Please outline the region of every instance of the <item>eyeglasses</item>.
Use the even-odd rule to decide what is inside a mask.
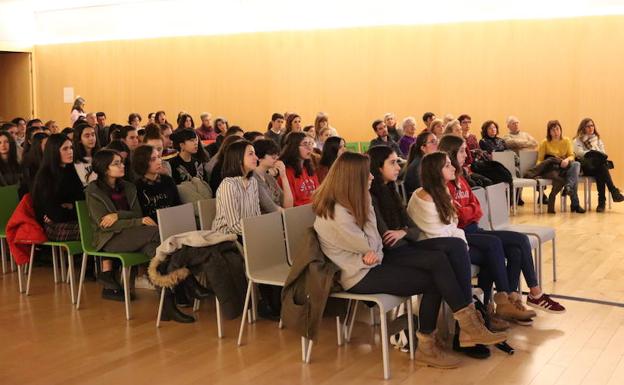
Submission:
[[[315,143],[311,141],[303,141],[305,142],[301,142],[300,146],[305,147],[314,147]]]

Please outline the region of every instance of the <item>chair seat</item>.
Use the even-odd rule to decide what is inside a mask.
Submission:
[[[86,251],[87,254],[92,256],[107,257],[112,258],[119,259],[124,267],[133,266],[141,264],[150,261],[151,258],[142,253],[115,253],[111,252],[91,251]]]
[[[537,187],[537,181],[533,179],[523,178],[515,178],[514,177],[513,182],[514,187]]]
[[[48,246],[63,247],[67,249],[71,255],[82,254],[83,252],[82,246],[80,241],[49,241],[42,244]]]
[[[404,297],[395,296],[388,294],[357,294],[346,292],[337,292],[330,294],[330,297],[335,298],[348,299],[360,301],[367,301],[374,302],[386,311],[394,308],[400,305],[408,299]]]
[[[514,231],[527,234],[534,234],[541,239],[542,242],[545,242],[554,239],[556,234],[555,229],[551,227],[530,225],[520,224],[510,224],[497,228],[497,230],[505,230]]]
[[[278,265],[254,271],[252,279],[255,283],[265,284],[279,286],[283,286],[286,280],[290,270],[290,266],[283,264],[285,265]]]

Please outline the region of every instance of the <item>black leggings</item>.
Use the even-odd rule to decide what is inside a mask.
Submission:
[[[381,264],[373,268],[354,286],[347,291],[359,294],[371,294],[382,293],[406,297],[419,294],[423,294],[419,312],[419,330],[424,333],[430,333],[435,330],[438,313],[443,298],[455,312],[469,305],[470,301],[466,299],[447,257],[444,252],[418,249],[409,244],[384,251],[384,257]]]

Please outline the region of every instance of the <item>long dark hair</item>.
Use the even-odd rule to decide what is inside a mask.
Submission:
[[[445,152],[437,151],[424,156],[421,162],[421,184],[423,188],[432,198],[436,207],[440,220],[445,224],[450,224],[457,215],[450,195],[442,174],[442,170],[446,164],[446,160],[448,156]]]
[[[302,141],[308,137],[304,132],[291,132],[288,136],[287,140],[281,154],[280,158],[287,167],[293,168],[296,177],[301,176],[304,167],[310,177],[314,175],[314,169],[310,158],[303,161],[303,168],[302,166],[299,151],[299,147]]]
[[[63,186],[61,186],[63,169],[61,165],[62,161],[60,153],[61,147],[69,140],[65,134],[52,134],[49,137],[44,150],[41,165],[35,177],[32,194],[32,199],[36,213],[41,222],[45,202],[53,201],[52,197],[58,196]],[[73,165],[68,166],[73,167]]]
[[[408,158],[408,165],[417,157],[421,158],[425,155],[422,150],[422,147],[426,145],[429,137],[436,135],[428,131],[418,134],[415,141],[410,147]]]
[[[110,186],[106,182],[106,173],[110,165],[113,161],[115,156],[119,156],[123,162],[123,158],[119,152],[115,150],[104,148],[96,153],[93,158],[92,165],[93,172],[97,175],[97,180],[91,183],[97,183],[98,187],[106,191],[110,190]],[[118,178],[115,182],[116,186],[120,186],[122,178]]]
[[[46,133],[41,132],[35,134],[32,140],[31,148],[29,152],[23,155],[22,163],[22,167],[25,173],[28,178],[34,178],[39,169],[42,162],[44,150],[43,150],[41,145],[42,141],[50,136]]]
[[[177,120],[178,129],[185,129],[186,127],[184,126],[186,119],[190,118],[191,122],[191,126],[190,129],[194,129],[195,127],[194,121],[191,115],[187,113],[181,113]]]
[[[370,190],[371,195],[375,197],[384,220],[391,230],[396,230],[408,225],[402,220],[401,213],[404,208],[401,199],[396,191],[395,182],[384,183],[383,177],[380,169],[383,168],[385,161],[394,152],[389,146],[374,146],[369,149],[367,153],[370,159],[370,171],[374,178]]]
[[[85,158],[87,154],[86,149],[82,143],[81,137],[85,129],[90,128],[94,130],[96,141],[95,147],[92,149],[91,156],[93,156],[99,149],[99,145],[98,140],[97,133],[94,128],[85,124],[86,125],[80,125],[74,129],[73,143],[74,157],[74,163],[85,163],[87,162]]]
[[[559,121],[557,120],[551,120],[547,122],[547,129],[546,133],[547,141],[552,141],[551,129],[552,129],[558,126],[560,128],[561,132],[560,139],[563,139],[563,130],[561,125]]]
[[[234,177],[241,176],[249,178],[252,174],[251,173],[244,175],[243,163],[247,146],[253,146],[248,140],[242,140],[233,143],[229,146],[223,160],[222,171],[221,173],[223,178],[228,177]]]
[[[465,142],[463,138],[453,135],[446,135],[441,138],[438,147],[439,151],[446,152],[448,155],[455,170],[456,179],[455,182],[459,187],[459,177],[463,175],[464,172],[463,165],[460,165],[457,159],[458,153],[463,143]]]
[[[321,158],[319,163],[324,166],[330,168],[338,157],[338,152],[340,148],[340,144],[344,139],[340,137],[335,136],[333,137],[329,137],[324,144],[322,153]]]
[[[0,136],[6,137],[9,143],[9,149],[8,158],[5,162],[0,156],[0,174],[8,176],[11,175],[17,175],[21,172],[17,154],[17,145],[12,135],[7,131],[0,131]]]

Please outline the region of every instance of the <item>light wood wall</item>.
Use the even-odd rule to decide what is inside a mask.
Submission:
[[[0,55],[0,121],[7,121],[19,116],[29,120],[32,116],[33,108],[31,74],[30,53],[14,53],[2,52]]]
[[[413,114],[420,120],[423,112],[471,114],[475,134],[485,119],[495,119],[503,128],[505,116],[512,114],[520,118],[521,128],[540,138],[544,137],[546,121],[557,118],[562,122],[565,136],[573,136],[580,119],[588,115],[594,118],[617,168],[616,180],[624,181],[624,157],[619,140],[624,90],[621,85],[624,54],[624,15],[570,19],[486,22],[440,25],[406,26],[170,38],[41,46],[35,48],[38,116],[68,123],[70,105],[62,103],[62,88],[69,85],[87,99],[87,109],[106,111],[110,121],[123,122],[132,110],[143,114],[163,108],[172,122],[180,109],[196,116],[204,110],[224,117],[248,130],[264,130],[272,112],[297,111],[310,125],[317,111],[328,111],[331,122],[347,140],[369,140],[372,136],[371,121],[391,110],[400,118]]]

